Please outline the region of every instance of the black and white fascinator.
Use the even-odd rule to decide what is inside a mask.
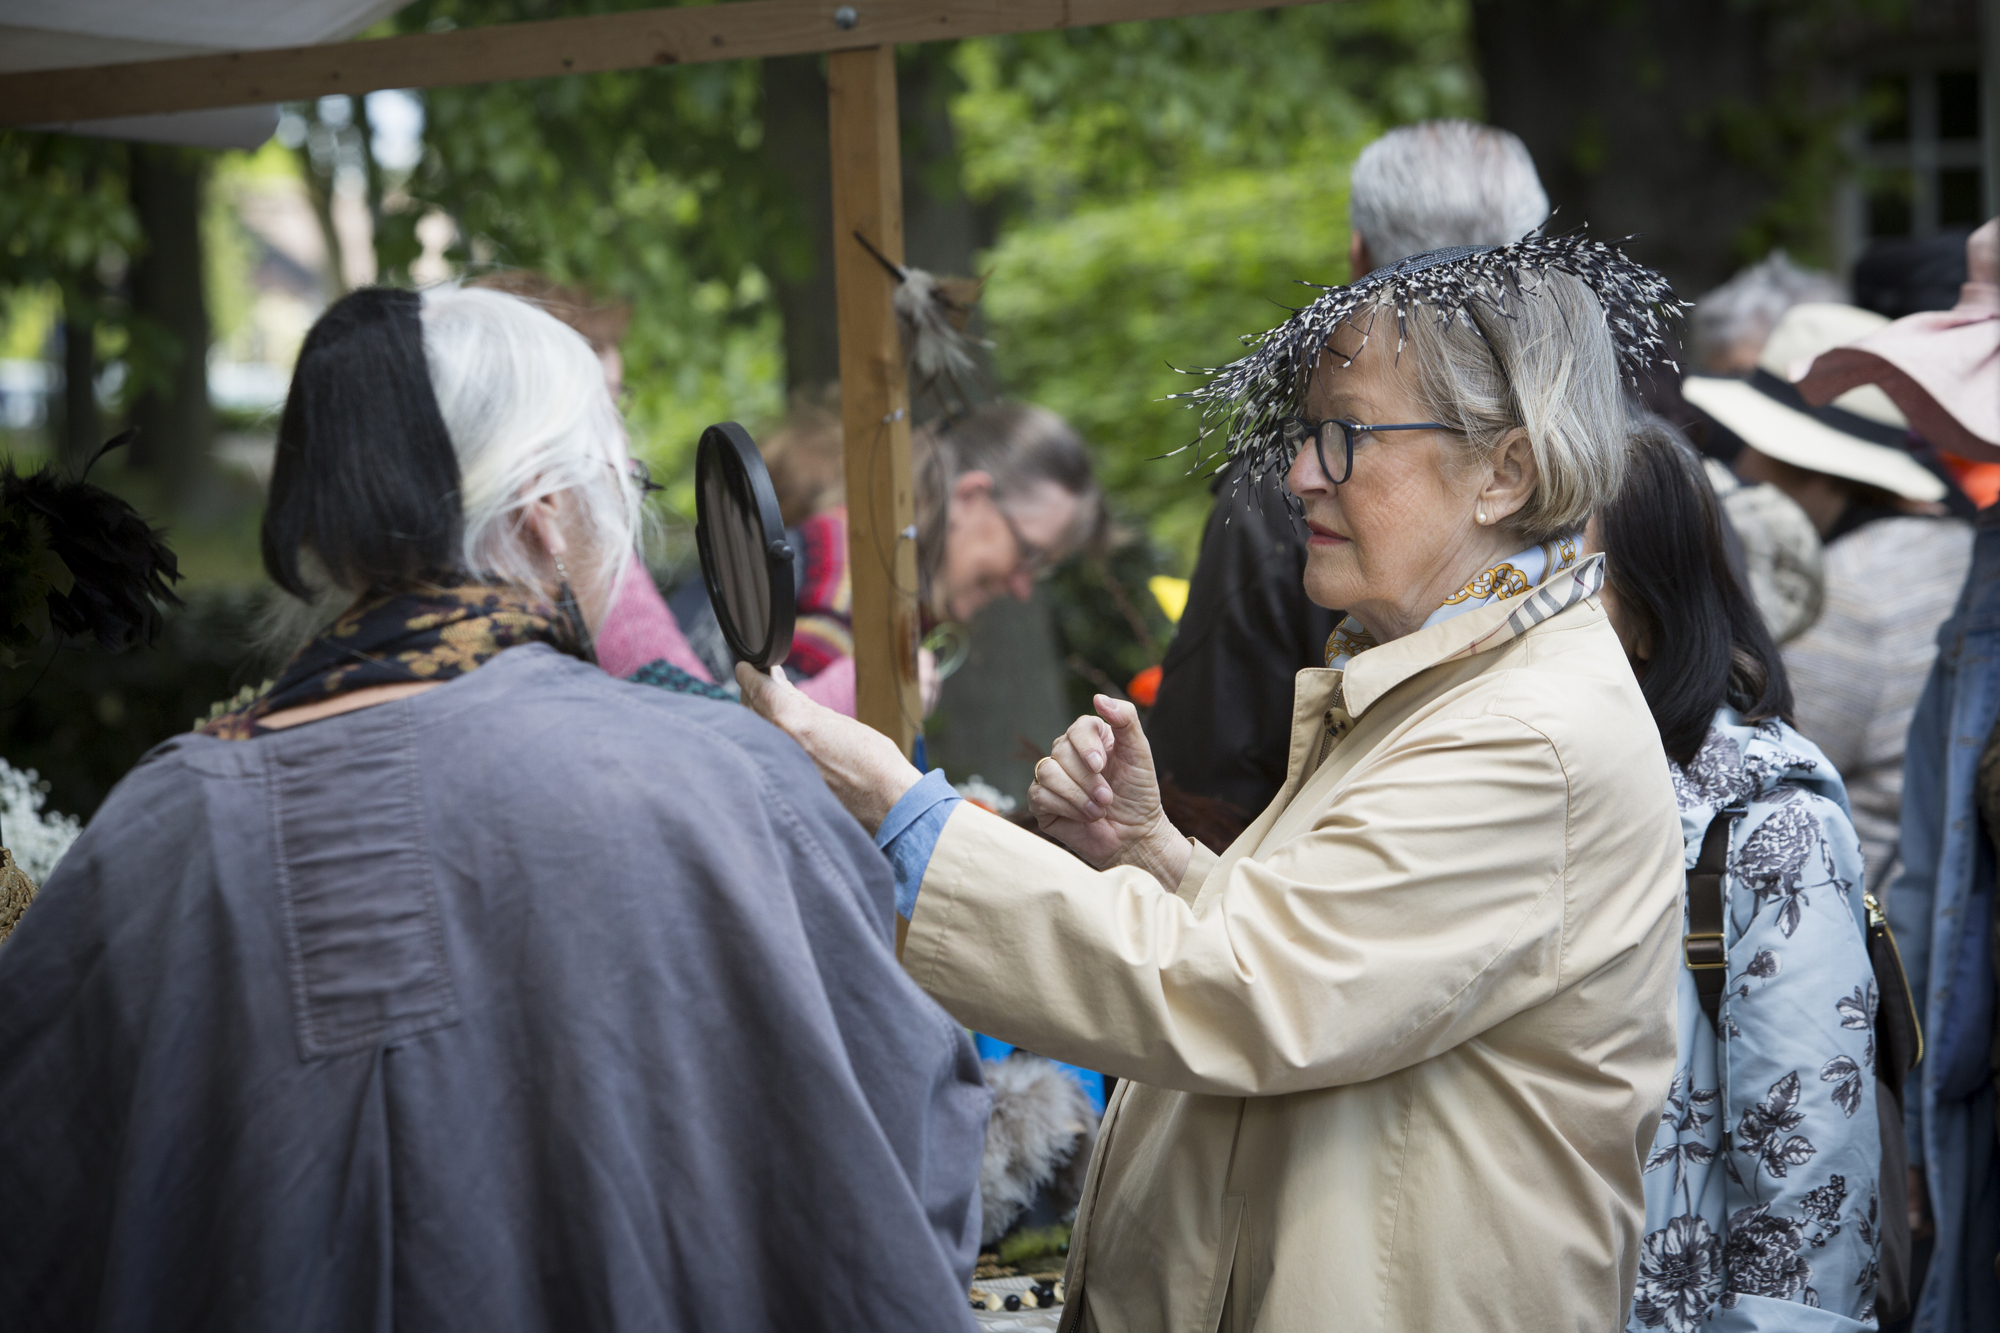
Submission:
[[[1475,313],[1510,319],[1519,302],[1537,297],[1541,275],[1552,271],[1573,275],[1597,297],[1625,378],[1634,385],[1657,365],[1677,366],[1669,357],[1671,329],[1691,306],[1679,300],[1663,275],[1631,259],[1615,244],[1590,239],[1581,229],[1558,236],[1534,235],[1506,246],[1466,245],[1415,255],[1374,271],[1349,286],[1309,285],[1324,293],[1273,329],[1242,339],[1251,352],[1227,366],[1191,371],[1210,377],[1201,387],[1172,397],[1189,401],[1203,414],[1197,450],[1219,433],[1225,454],[1246,463],[1249,475],[1288,468],[1292,459],[1280,436],[1281,420],[1294,412],[1329,338],[1341,323],[1351,323],[1366,340],[1376,336],[1375,321],[1393,311],[1398,354],[1406,342],[1411,319],[1460,320],[1478,331]]]

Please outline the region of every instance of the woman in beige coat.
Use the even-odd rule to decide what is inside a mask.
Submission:
[[[1220,857],[1177,833],[1161,812],[1146,739],[1129,704],[1102,698],[1038,767],[1033,810],[1076,857],[952,796],[938,774],[921,779],[885,738],[814,705],[785,684],[739,669],[746,700],[798,739],[896,865],[911,975],[963,1023],[1041,1054],[1117,1075],[1071,1244],[1069,1329],[1608,1330],[1623,1324],[1644,1210],[1640,1169],[1671,1075],[1683,844],[1659,737],[1599,600],[1601,557],[1579,558],[1575,534],[1617,485],[1625,449],[1618,364],[1647,354],[1668,294],[1657,277],[1593,242],[1535,240],[1417,257],[1325,295],[1202,391],[1229,412],[1231,443],[1255,462],[1283,461],[1310,534],[1305,588],[1317,604],[1349,608],[1322,669],[1298,673],[1289,776],[1270,808]]]

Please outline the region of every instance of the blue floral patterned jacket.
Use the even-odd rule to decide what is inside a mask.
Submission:
[[[1729,971],[1722,1000],[1720,1041],[1700,1005],[1692,974],[1683,968],[1678,985],[1678,1060],[1666,1106],[1645,1167],[1646,1231],[1628,1330],[1854,1330],[1873,1328],[1878,1242],[1880,1147],[1873,1068],[1876,991],[1865,941],[1860,853],[1840,778],[1813,744],[1780,722],[1745,725],[1733,710],[1723,709],[1691,766],[1672,771],[1691,868],[1714,813],[1735,803],[1746,807],[1730,838],[1725,929]]]

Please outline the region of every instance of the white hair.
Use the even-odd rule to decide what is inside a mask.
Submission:
[[[1349,216],[1376,267],[1388,265],[1411,255],[1460,245],[1513,243],[1536,229],[1549,217],[1549,202],[1525,144],[1511,132],[1463,120],[1433,120],[1399,128],[1370,143],[1353,165]]]
[[[1536,469],[1535,488],[1527,503],[1505,523],[1528,544],[1579,532],[1592,512],[1615,496],[1626,468],[1628,423],[1616,351],[1600,303],[1581,279],[1549,269],[1524,281],[1530,288],[1499,313],[1490,307],[1467,307],[1466,317],[1441,321],[1431,309],[1419,306],[1409,310],[1404,355],[1414,354],[1417,398],[1428,418],[1453,429],[1467,464],[1483,464],[1516,428],[1525,431]],[[1374,308],[1374,337],[1386,348],[1395,347],[1395,309],[1385,305]]]
[[[527,301],[491,290],[438,287],[423,293],[423,349],[438,406],[458,462],[463,520],[462,568],[521,587],[540,587],[536,552],[521,516],[538,500],[568,491],[579,523],[564,563],[570,578],[613,592],[637,545],[641,515],[640,494],[630,473],[625,427],[608,391],[599,359],[583,336]]]
[[[1696,367],[1716,367],[1729,352],[1748,342],[1761,349],[1780,319],[1793,306],[1806,303],[1847,303],[1848,295],[1842,284],[1832,275],[1795,265],[1782,248],[1773,250],[1766,259],[1735,274],[1730,280],[1699,298],[1689,323]]]

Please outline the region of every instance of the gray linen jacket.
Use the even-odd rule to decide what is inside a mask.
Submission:
[[[9,1329],[946,1329],[972,1326],[964,1295],[980,1219],[976,1182],[988,1100],[968,1037],[906,978],[891,953],[891,877],[880,852],[833,800],[796,744],[741,708],[624,683],[537,645],[514,650],[432,692],[239,743],[188,735],[159,747],[111,794],[0,955],[0,1324]]]

